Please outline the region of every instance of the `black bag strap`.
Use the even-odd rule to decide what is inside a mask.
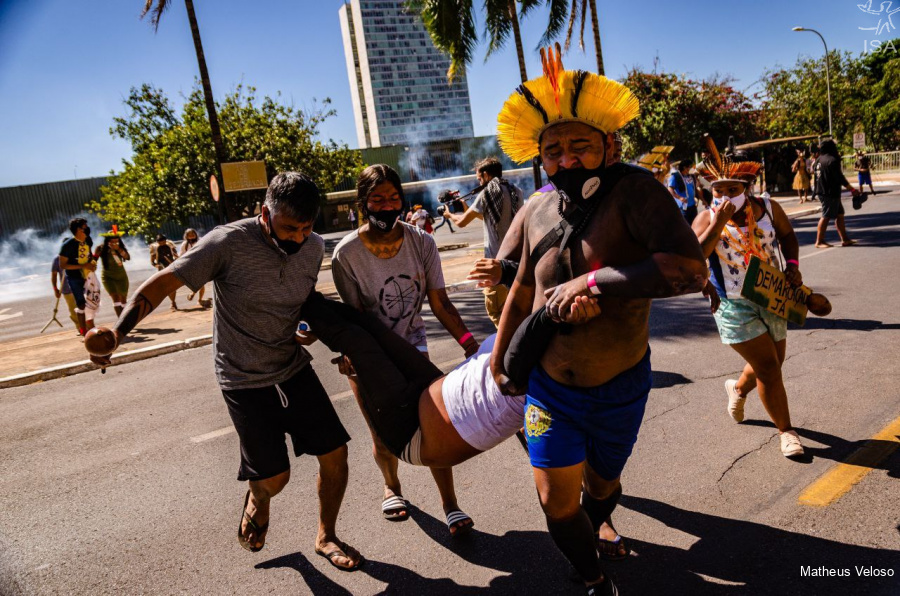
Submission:
[[[586,208],[577,209],[563,217],[538,243],[530,254],[530,260],[535,266],[545,253],[561,240],[557,271],[559,278],[566,277],[557,281],[561,283],[570,279],[572,275],[570,262],[563,255],[573,238],[572,233],[585,219],[593,216],[599,203],[622,179],[631,174],[651,175],[649,171],[642,168],[621,163],[611,165],[605,169],[601,178],[601,186],[591,204]]]

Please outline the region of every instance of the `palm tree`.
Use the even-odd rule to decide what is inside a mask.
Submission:
[[[479,38],[475,25],[475,17],[472,0],[407,0],[407,8],[419,15],[435,46],[449,56],[451,61],[447,76],[451,81],[471,63]],[[551,9],[550,23],[556,35],[565,23],[567,8],[567,0],[484,0],[486,26],[485,34],[488,39],[488,49],[485,60],[504,46],[511,33],[515,43],[521,80],[524,84],[528,80],[524,52],[518,19],[542,4],[549,4]],[[541,187],[540,167],[535,159],[533,164],[535,188]],[[546,34],[542,42],[551,39]],[[522,7],[517,10],[517,3]]]
[[[225,160],[225,152],[207,67],[203,50],[197,21],[192,0],[184,0],[187,11],[197,58],[206,107],[210,123],[212,137],[215,153],[215,167],[218,180],[222,182],[221,165]],[[150,13],[150,21],[155,30],[158,30],[161,17],[171,4],[171,0],[146,0],[141,18]],[[218,202],[218,210],[220,223],[226,223],[229,219],[228,205],[226,205],[227,193],[223,191]]]
[[[597,74],[605,75],[600,37],[596,0],[572,0],[565,40],[564,49],[568,53],[576,20],[580,20],[579,47],[584,52],[584,32],[587,13],[590,12],[597,63]],[[560,33],[561,29],[551,15],[550,23],[544,37],[549,39],[555,37]]]

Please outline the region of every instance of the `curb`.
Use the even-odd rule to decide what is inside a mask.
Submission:
[[[75,362],[12,376],[0,378],[0,389],[22,386],[37,382],[50,380],[99,369],[99,366],[88,360]],[[212,341],[212,335],[204,335],[198,337],[175,341],[112,355],[112,365],[125,364],[188,349],[210,345]]]

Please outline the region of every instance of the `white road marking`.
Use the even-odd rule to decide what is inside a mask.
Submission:
[[[4,309],[0,310],[0,321],[3,321],[23,316],[23,312],[20,312],[12,314],[4,314],[11,310],[9,307]]]
[[[833,246],[832,247],[823,249],[816,249],[816,251],[799,257],[801,261],[826,253],[838,247]]]
[[[209,440],[235,432],[235,428],[232,426],[230,426],[201,435],[193,437],[190,440],[191,442],[196,443],[204,442]]]

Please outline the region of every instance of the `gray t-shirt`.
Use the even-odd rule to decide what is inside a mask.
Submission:
[[[403,223],[404,239],[398,254],[389,259],[378,258],[365,247],[356,230],[343,238],[334,251],[332,259],[332,272],[337,291],[344,302],[358,309],[375,314],[381,321],[410,343],[422,349],[427,347],[425,324],[420,313],[428,290],[439,289],[445,286],[437,247],[433,237],[417,227]]]
[[[174,274],[193,291],[198,291],[207,282],[214,281],[215,308],[213,322],[213,346],[216,376],[222,389],[229,390],[265,387],[286,381],[310,362],[311,357],[294,339],[301,308],[316,283],[324,252],[324,240],[316,234],[311,234],[296,254],[288,255],[268,242],[258,219],[254,217],[217,227],[198,241],[194,247],[170,265]]]
[[[484,236],[484,258],[495,259],[513,218],[510,191],[517,193],[517,200],[520,208],[522,204],[522,193],[516,186],[501,184],[500,187],[503,193],[503,197],[500,221],[496,228],[491,223],[487,214],[485,191],[480,192],[469,208],[483,216]]]

